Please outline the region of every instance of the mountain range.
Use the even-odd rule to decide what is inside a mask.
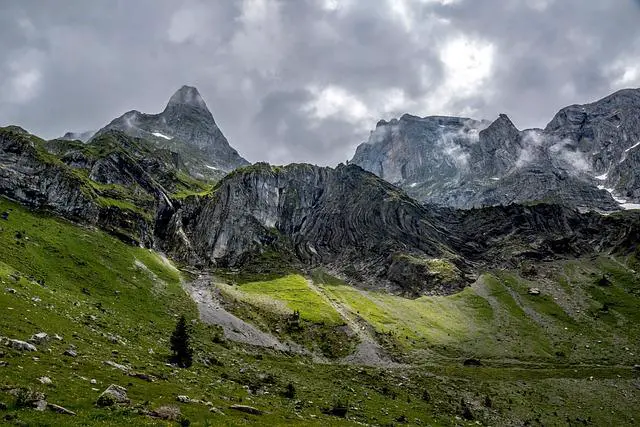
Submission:
[[[95,132],[70,133],[48,141],[14,125],[0,128],[0,276],[5,291],[1,295],[0,366],[7,374],[0,382],[0,397],[15,395],[15,405],[0,405],[24,424],[60,423],[59,416],[77,416],[78,426],[103,421],[132,425],[161,422],[237,424],[251,421],[263,425],[301,424],[530,425],[600,424],[633,425],[637,418],[640,284],[640,183],[637,178],[640,152],[640,89],[622,90],[592,104],[567,106],[543,129],[518,130],[504,113],[494,121],[438,116],[381,120],[350,161],[337,166],[248,164],[227,141],[197,89],[183,85],[157,115],[130,110]],[[168,331],[182,314],[191,320],[177,322],[192,333],[194,366],[185,370],[170,362]],[[45,393],[59,401],[55,404],[45,401]]]
[[[636,156],[640,153],[640,89],[626,89],[590,104],[569,106],[560,110],[544,129],[518,130],[507,116],[502,114],[493,122],[472,120],[467,118],[433,116],[422,118],[406,115],[388,122],[380,121],[367,142],[359,145],[351,162],[401,187],[411,196],[425,203],[462,208],[545,201],[579,208],[606,211],[638,207],[637,170]]]

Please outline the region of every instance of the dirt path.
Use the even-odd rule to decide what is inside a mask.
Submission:
[[[183,287],[197,304],[200,318],[204,323],[222,326],[226,338],[230,340],[251,345],[270,348],[281,351],[289,351],[299,353],[307,353],[305,349],[295,345],[281,342],[274,336],[259,329],[225,310],[220,301],[211,291],[212,287],[212,281],[210,276],[205,274],[201,274],[193,282],[183,282]]]
[[[307,279],[307,282],[310,288],[317,293],[335,309],[349,327],[360,340],[355,352],[339,361],[343,363],[370,366],[389,367],[400,367],[400,365],[392,361],[387,355],[385,351],[375,339],[369,329],[369,325],[361,321],[343,305],[338,303],[323,291],[323,289],[315,285],[312,280]]]

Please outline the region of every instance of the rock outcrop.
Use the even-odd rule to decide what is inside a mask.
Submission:
[[[606,211],[640,207],[640,182],[637,162],[640,158],[640,88],[620,91],[592,104],[570,106],[561,110],[545,128],[519,131],[504,113],[491,123],[453,117],[431,117],[419,118],[407,115],[389,122],[381,121],[367,142],[358,146],[352,162],[405,189],[409,195],[423,202],[445,206],[468,208],[512,203],[557,202],[576,208]]]

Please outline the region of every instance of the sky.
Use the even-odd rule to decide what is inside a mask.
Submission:
[[[70,131],[96,130],[132,108],[147,113],[161,112],[170,96],[182,85],[196,85],[230,144],[249,160],[274,163],[307,162],[332,166],[351,158],[357,145],[367,140],[377,121],[408,113],[419,116],[452,115],[492,120],[505,112],[520,129],[545,126],[559,109],[570,104],[591,102],[624,87],[640,87],[640,0],[179,0],[0,0],[0,125],[16,124],[48,140]]]

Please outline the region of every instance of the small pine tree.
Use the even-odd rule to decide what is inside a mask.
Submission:
[[[170,339],[171,347],[173,354],[171,360],[179,366],[186,369],[192,365],[193,351],[190,345],[190,329],[187,324],[185,317],[182,315],[178,321]]]

